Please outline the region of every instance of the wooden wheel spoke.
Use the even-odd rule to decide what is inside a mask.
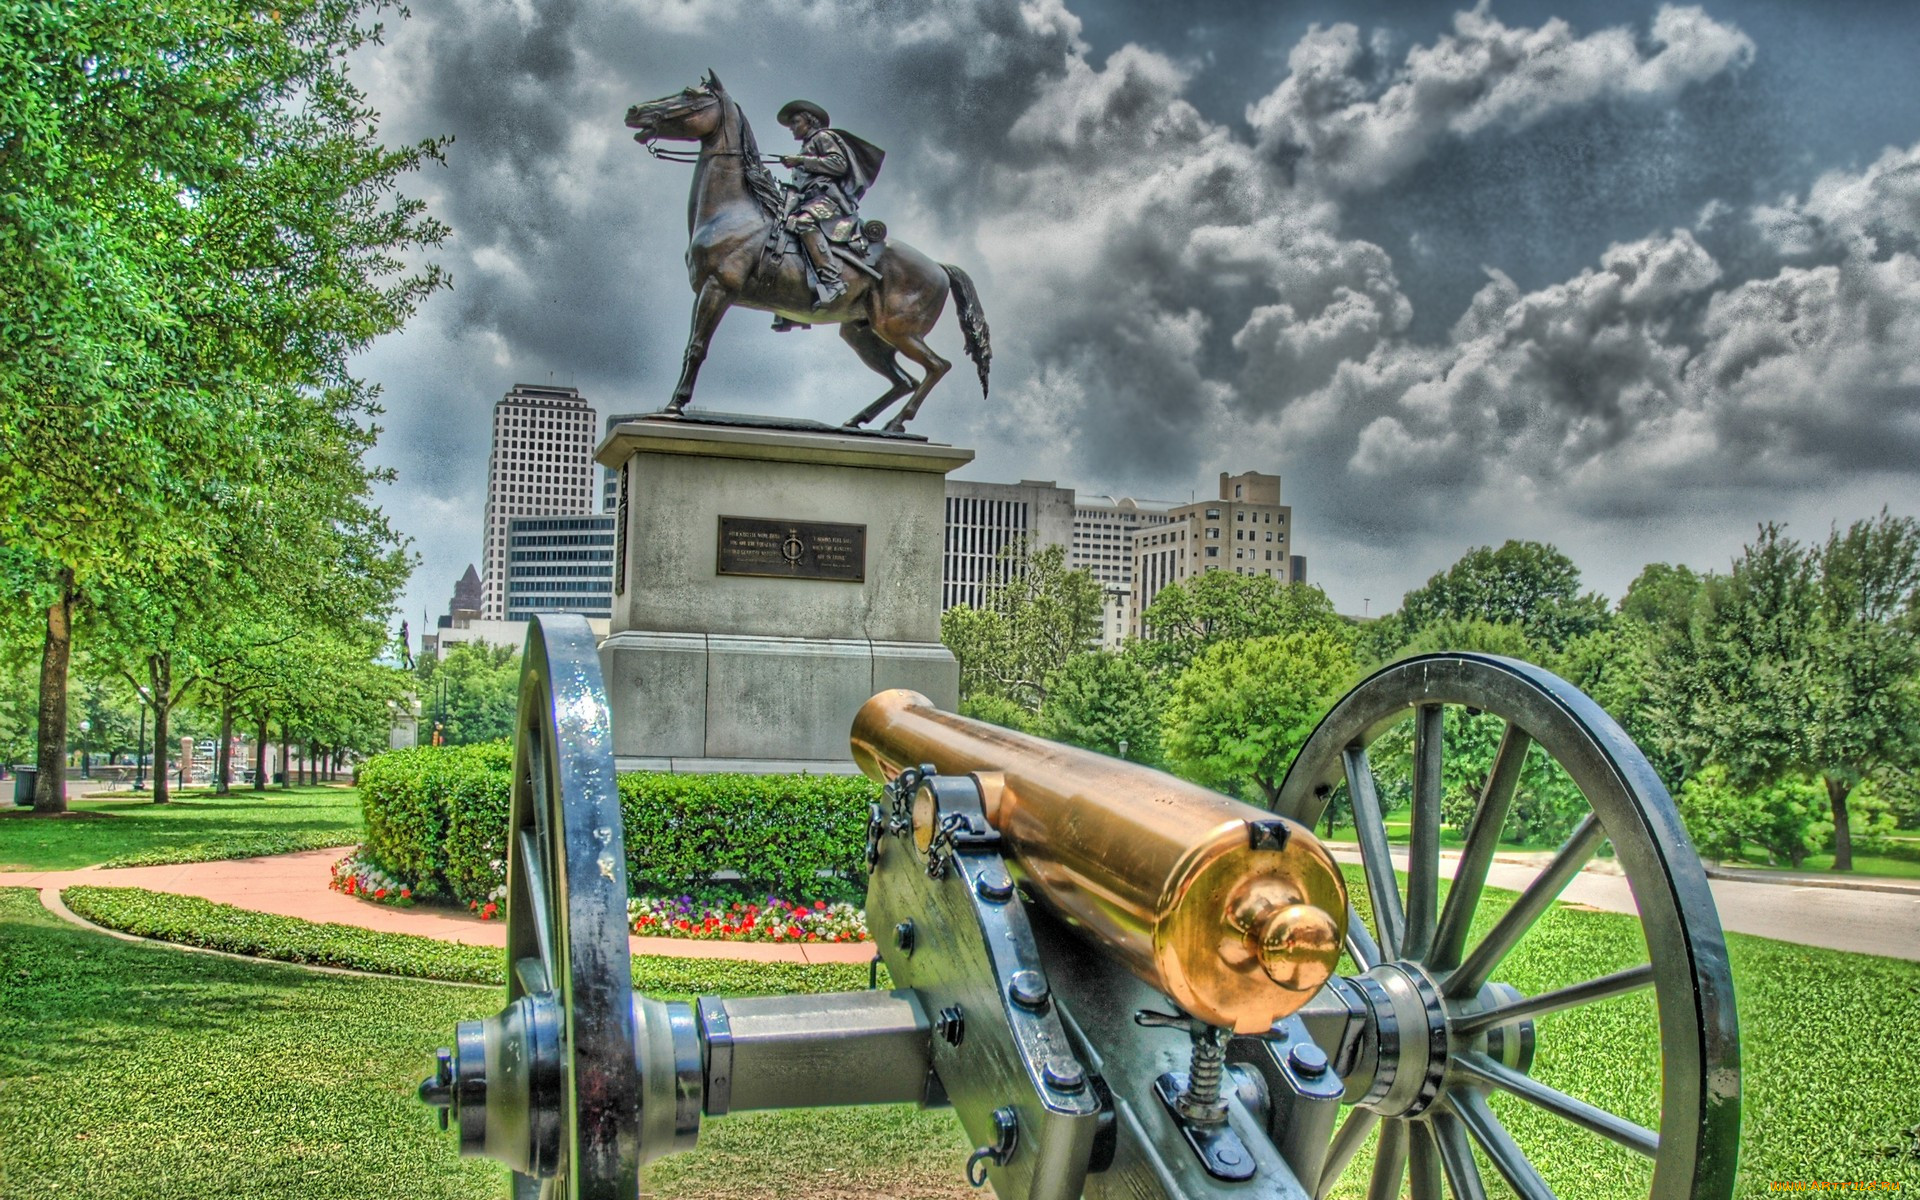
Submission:
[[[547,871],[547,865],[539,839],[533,829],[522,827],[518,833],[524,900],[532,909],[531,923],[535,932],[539,961],[551,986],[558,970],[553,949],[556,932],[552,925],[551,891]]]
[[[1428,1122],[1450,1190],[1455,1200],[1488,1200],[1485,1186],[1468,1137],[1458,1117],[1442,1108],[1431,1113]]]
[[[1457,998],[1476,994],[1498,965],[1593,856],[1606,835],[1596,814],[1590,813],[1566,840],[1554,859],[1526,889],[1448,979],[1444,989],[1447,996]]]
[[[1442,1168],[1431,1125],[1425,1122],[1408,1123],[1410,1145],[1408,1162],[1410,1192],[1413,1200],[1446,1200],[1442,1187]]]
[[[1317,1185],[1314,1190],[1314,1200],[1324,1200],[1356,1154],[1368,1134],[1379,1122],[1379,1116],[1371,1110],[1357,1107],[1351,1110],[1339,1128],[1331,1144]]]
[[[1459,1036],[1470,1036],[1490,1027],[1527,1017],[1533,1017],[1626,994],[1653,985],[1655,981],[1652,964],[1643,964],[1633,968],[1551,991],[1496,1005],[1486,1010],[1463,1015],[1452,1022],[1452,1031]]]
[[[1364,747],[1353,745],[1344,750],[1343,760],[1350,799],[1380,947],[1386,957],[1399,957],[1404,938],[1406,924],[1380,806],[1377,787]]]
[[[1443,971],[1457,966],[1511,805],[1532,740],[1527,733],[1510,723],[1507,727],[1474,816],[1439,923],[1428,964]]]
[[[1439,846],[1443,794],[1444,708],[1436,704],[1419,706],[1415,715],[1412,798],[1404,940],[1400,948],[1400,958],[1424,961],[1433,942],[1438,904]]]
[[[1624,1118],[1562,1092],[1480,1054],[1472,1052],[1454,1057],[1453,1061],[1463,1072],[1485,1084],[1499,1088],[1555,1115],[1648,1157],[1654,1157],[1659,1147],[1657,1134]]]
[[[1505,1127],[1492,1112],[1483,1095],[1477,1091],[1461,1090],[1453,1094],[1450,1103],[1463,1124],[1502,1177],[1522,1200],[1557,1200],[1555,1194],[1514,1142]]]
[[[1347,949],[1362,973],[1371,969],[1383,962],[1380,948],[1350,903],[1347,909]]]
[[[1401,1184],[1406,1172],[1408,1149],[1408,1125],[1402,1121],[1388,1121],[1381,1124],[1376,1147],[1376,1157],[1367,1194],[1367,1200],[1400,1200]]]

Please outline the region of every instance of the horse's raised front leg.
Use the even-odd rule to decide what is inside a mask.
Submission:
[[[683,367],[677,386],[665,412],[679,414],[690,401],[699,369],[706,355],[710,339],[731,302],[727,290],[712,278],[701,284],[694,306],[690,336],[683,355]]]

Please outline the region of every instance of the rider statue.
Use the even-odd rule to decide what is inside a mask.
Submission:
[[[781,157],[780,162],[793,170],[793,181],[789,186],[785,227],[800,241],[812,270],[816,309],[826,307],[845,294],[847,286],[835,261],[832,245],[846,246],[853,254],[865,256],[867,246],[858,213],[859,201],[878,174],[885,152],[846,131],[829,128],[828,112],[812,102],[797,99],[783,106],[777,118],[802,145],[800,154]]]

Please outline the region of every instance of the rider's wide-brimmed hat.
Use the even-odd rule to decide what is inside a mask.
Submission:
[[[777,121],[784,126],[790,126],[794,117],[803,112],[812,117],[823,127],[831,124],[827,111],[815,103],[804,100],[793,100],[782,107],[777,114]]]

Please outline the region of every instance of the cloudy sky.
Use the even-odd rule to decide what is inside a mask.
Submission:
[[[689,168],[650,160],[622,129],[624,109],[718,73],[772,154],[791,146],[773,115],[786,99],[808,97],[889,154],[864,213],[977,281],[995,345],[991,397],[981,399],[950,312],[932,342],[960,365],[932,395],[914,429],[978,451],[971,479],[1052,478],[1081,490],[1185,501],[1223,469],[1280,472],[1312,574],[1343,611],[1379,613],[1473,545],[1533,537],[1572,553],[1591,585],[1615,597],[1648,560],[1723,569],[1761,520],[1781,519],[1804,538],[1877,511],[1920,512],[1920,90],[1911,86],[1920,15],[1911,5],[1718,0],[1704,7],[1574,0],[1480,4],[971,0],[937,3],[722,0],[412,0],[412,15],[355,64],[390,142],[452,133],[448,161],[409,182],[455,234],[438,255],[455,284],[358,364],[386,389],[380,459],[400,476],[383,501],[424,559],[405,602],[408,618],[443,612],[457,574],[479,557],[490,408],[514,381],[577,385],[601,413],[659,408],[674,387],[691,304],[682,261]],[[719,328],[694,405],[843,420],[884,389],[827,328],[775,335],[764,314],[740,309]]]

